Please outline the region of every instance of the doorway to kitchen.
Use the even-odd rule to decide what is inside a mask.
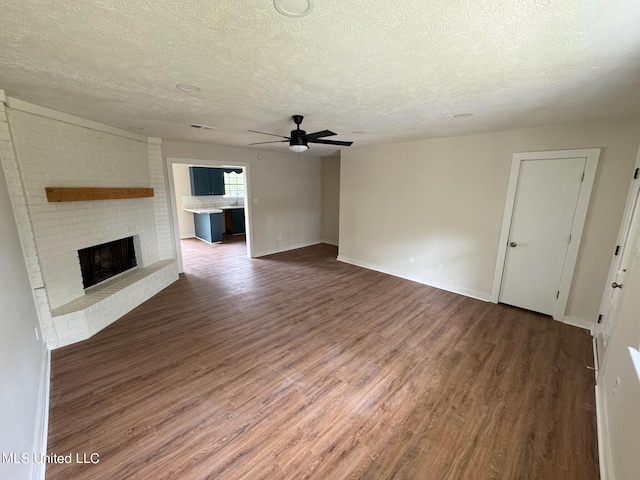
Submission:
[[[221,253],[226,249],[233,248],[235,252],[244,251],[245,256],[252,257],[251,226],[251,210],[249,202],[249,167],[245,164],[230,164],[222,161],[173,158],[167,158],[167,166],[169,181],[169,193],[173,213],[174,235],[179,271],[184,272],[185,265],[183,251],[187,242],[201,242],[214,253]]]

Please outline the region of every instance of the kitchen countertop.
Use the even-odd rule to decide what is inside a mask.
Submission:
[[[245,208],[244,205],[229,205],[225,206],[212,207],[190,208],[183,208],[183,210],[189,212],[199,214],[224,213],[222,212],[225,210],[243,208]]]
[[[197,214],[206,214],[219,213],[223,213],[223,210],[216,208],[205,208],[193,209],[183,208],[185,211]]]

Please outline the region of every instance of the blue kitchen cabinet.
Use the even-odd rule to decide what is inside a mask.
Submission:
[[[232,221],[232,225],[233,233],[235,234],[242,233],[246,233],[245,224],[244,208],[236,208],[231,210]]]
[[[194,213],[195,233],[196,237],[211,243],[222,241],[222,213]]]
[[[190,173],[191,192],[193,196],[212,195],[224,195],[225,191],[224,184],[224,170],[219,168],[197,167],[189,167]]]

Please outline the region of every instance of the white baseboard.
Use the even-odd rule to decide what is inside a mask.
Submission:
[[[47,349],[43,355],[43,360],[41,368],[40,383],[40,390],[38,396],[38,405],[40,406],[36,420],[34,446],[33,453],[37,455],[41,454],[46,456],[47,448],[49,413],[50,389],[51,359],[51,351]],[[32,463],[31,480],[44,480],[46,472],[46,462],[36,463]]]
[[[323,243],[335,246],[339,246],[338,242],[330,240],[324,239],[320,242]]]
[[[571,316],[564,316],[562,321],[563,323],[578,327],[584,329],[589,330],[592,335],[594,326],[593,322],[589,322],[581,317]]]
[[[289,245],[286,247],[280,249],[260,251],[258,252],[254,252],[254,258],[256,258],[283,252],[311,246],[323,243],[320,239],[317,240]]]
[[[608,439],[609,439],[608,424],[606,413],[606,402],[604,398],[604,392],[601,391],[600,385],[596,384],[595,389],[596,411],[597,429],[599,458],[600,476],[600,480],[615,480],[615,476],[611,470],[611,464]]]
[[[477,291],[472,289],[442,283],[435,280],[411,275],[404,272],[391,269],[378,265],[349,258],[342,255],[338,255],[337,260],[346,263],[376,271],[394,276],[419,283],[436,288],[465,296],[476,299],[489,302],[490,297],[490,293]]]
[[[181,239],[195,238],[195,234],[188,234],[186,235],[180,235],[180,239],[183,240]]]

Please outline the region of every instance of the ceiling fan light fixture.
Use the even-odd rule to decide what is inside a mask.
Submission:
[[[329,130],[324,130],[307,134],[306,130],[301,130],[300,126],[304,117],[301,115],[293,115],[292,119],[296,125],[296,129],[291,131],[289,137],[277,134],[252,130],[248,130],[249,132],[261,134],[283,138],[285,140],[275,140],[271,141],[250,143],[249,145],[256,145],[288,142],[290,150],[297,153],[305,152],[308,148],[308,143],[341,146],[349,146],[354,143],[350,141],[344,141],[325,139],[337,134]]]
[[[314,5],[314,0],[274,0],[274,6],[277,11],[283,15],[296,18],[305,16],[312,12]]]
[[[303,144],[293,144],[295,145],[290,145],[289,148],[291,150],[294,152],[299,153],[306,151],[308,148],[308,146]]]

